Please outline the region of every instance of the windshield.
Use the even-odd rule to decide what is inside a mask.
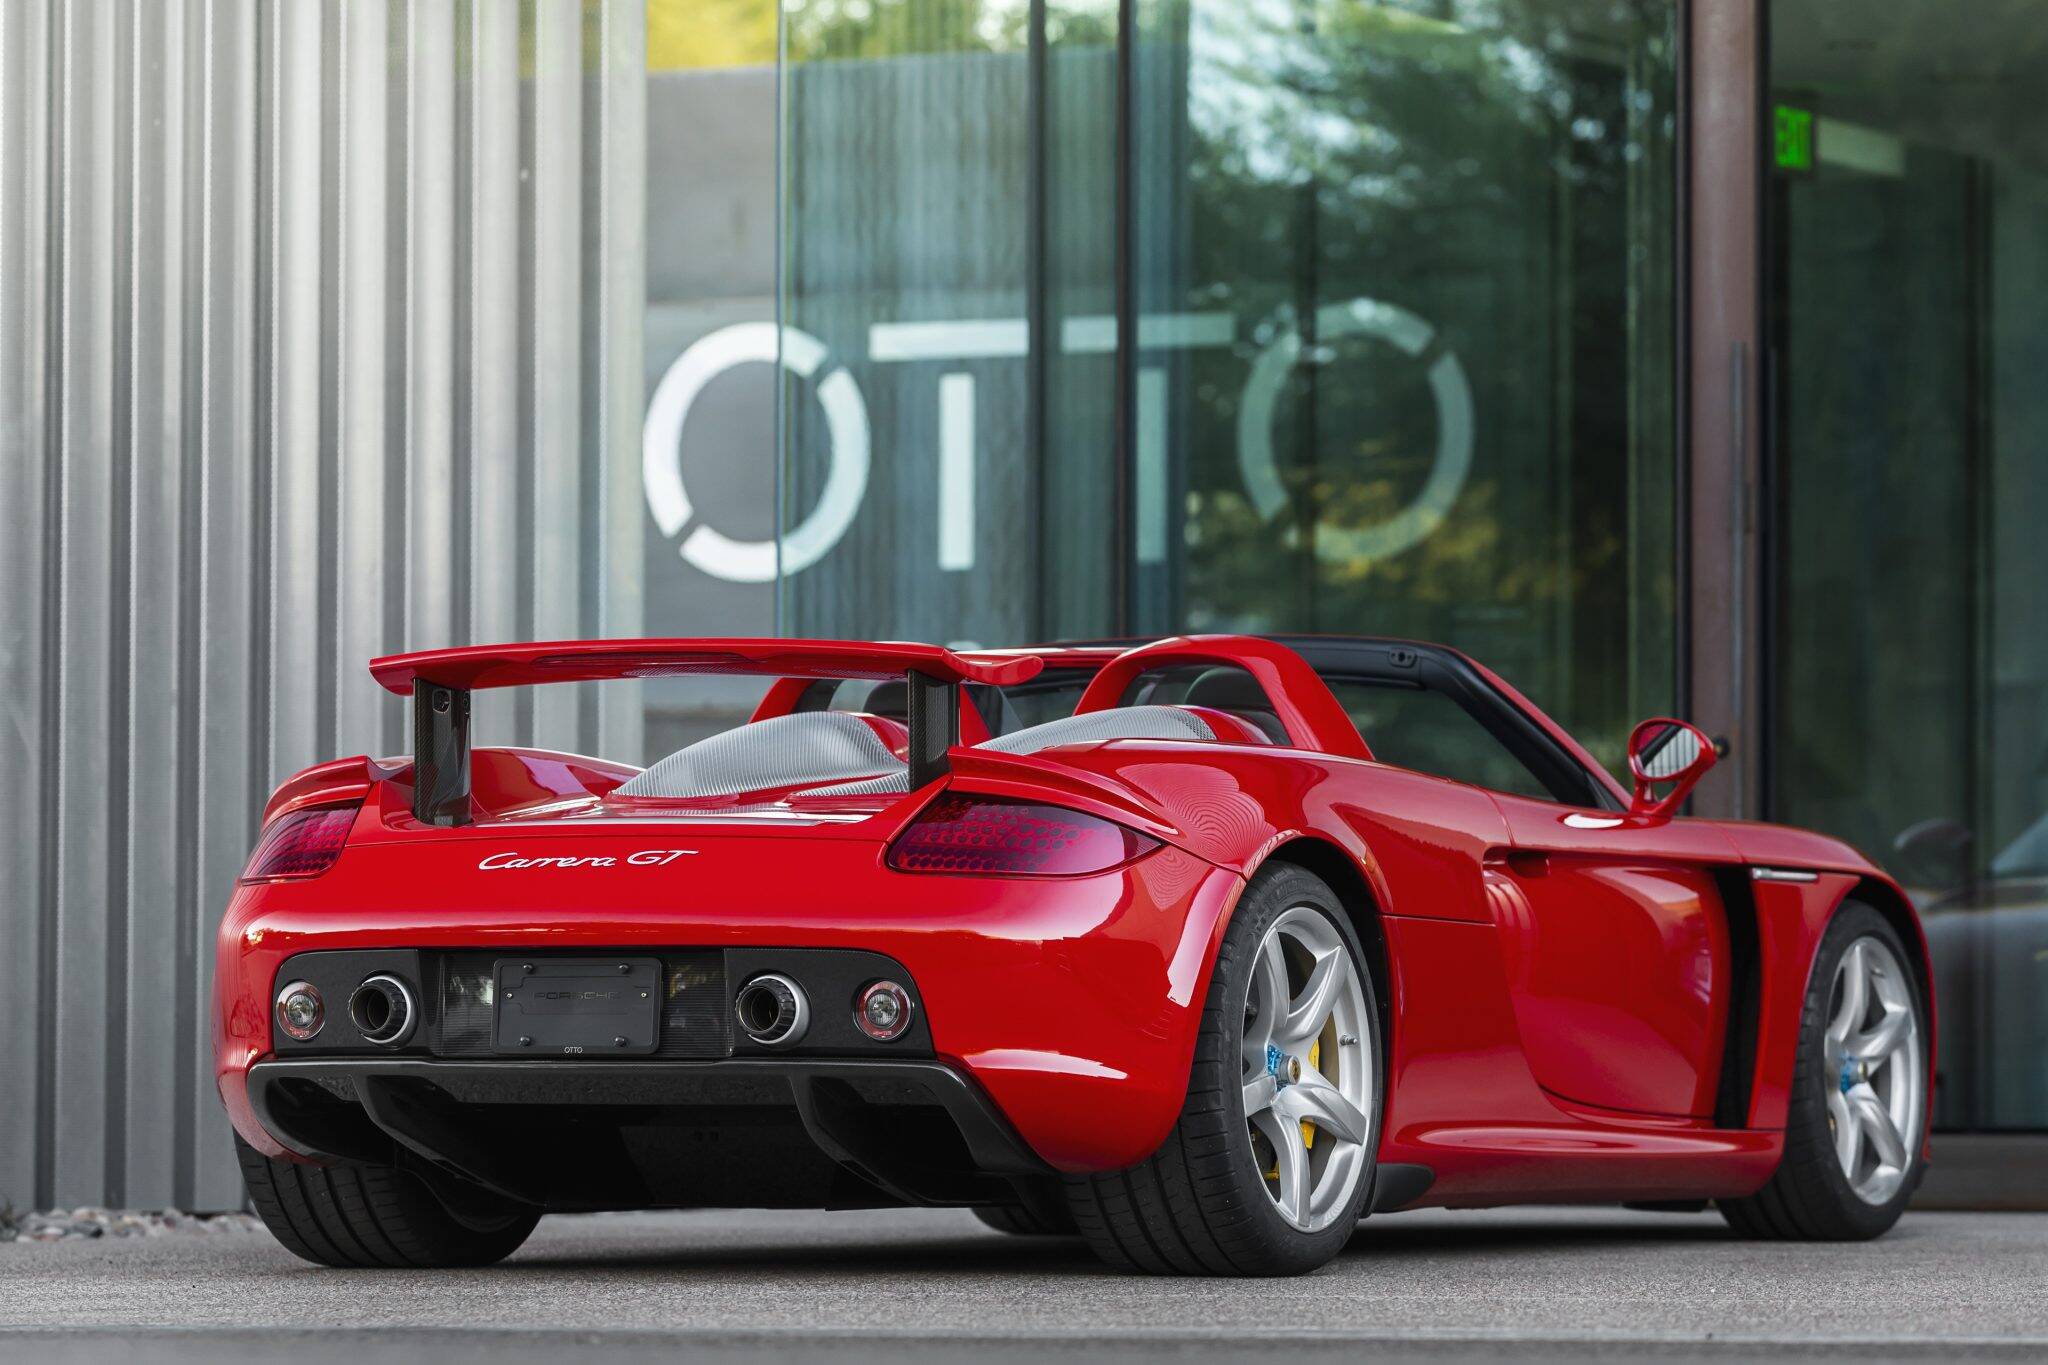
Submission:
[[[1989,871],[1993,877],[2006,878],[2048,876],[2048,815],[2044,815],[1991,860]]]
[[[1544,800],[1555,798],[1537,776],[1451,696],[1422,687],[1370,680],[1325,679],[1379,761],[1510,794]]]
[[[1545,800],[1561,799],[1523,761],[1452,696],[1421,684],[1324,673],[1322,678],[1380,762],[1505,793]],[[1195,664],[1164,667],[1142,674],[1124,694],[1124,705],[1157,704],[1205,705],[1230,712],[1263,728],[1276,743],[1286,739],[1260,685],[1242,668]]]

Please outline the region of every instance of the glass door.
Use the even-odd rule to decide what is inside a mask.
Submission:
[[[2038,537],[2048,511],[2048,321],[2048,120],[2035,96],[2048,61],[2035,7],[2015,2],[1974,6],[1967,26],[1938,0],[1910,0],[1883,13],[1811,0],[1773,0],[1771,41],[1774,114],[1768,225],[1772,343],[1772,717],[1768,782],[1773,816],[1841,835],[1892,870],[1915,894],[1935,953],[1941,1032],[1938,1127],[2048,1128],[2048,601]]]
[[[1134,48],[1133,283],[1137,320],[1131,621],[1140,628],[1409,635],[1464,647],[1512,678],[1612,762],[1634,718],[1674,704],[1675,7],[1484,0],[1455,5],[1409,0],[1138,0]]]

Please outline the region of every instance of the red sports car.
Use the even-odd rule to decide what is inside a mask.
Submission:
[[[1534,1202],[1720,1209],[1740,1233],[1781,1238],[1870,1238],[1895,1222],[1923,1170],[1934,1033],[1927,958],[1912,906],[1880,871],[1843,843],[1790,828],[1679,817],[1679,803],[1716,758],[1702,733],[1676,720],[1647,720],[1630,738],[1631,793],[1505,681],[1452,649],[1383,639],[1209,636],[965,653],[916,644],[732,639],[597,641],[458,648],[377,659],[374,678],[413,703],[414,756],[340,759],[299,773],[277,791],[219,937],[216,1071],[256,1208],[286,1247],[331,1266],[479,1264],[506,1256],[550,1210],[963,1205],[1009,1233],[1077,1233],[1115,1266],[1151,1272],[1274,1275],[1322,1265],[1371,1211]],[[476,689],[704,673],[774,677],[753,719],[647,766],[469,741]]]

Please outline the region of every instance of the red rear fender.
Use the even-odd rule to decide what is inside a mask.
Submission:
[[[312,806],[329,805],[361,800],[377,782],[404,776],[409,790],[411,765],[409,760],[388,760],[384,763],[359,755],[315,765],[294,774],[278,786],[264,807],[261,824],[267,826],[274,818],[289,811]]]

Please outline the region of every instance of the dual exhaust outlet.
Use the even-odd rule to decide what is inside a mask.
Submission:
[[[734,995],[734,1013],[739,1028],[754,1044],[775,1050],[798,1045],[809,1031],[813,1016],[810,999],[800,983],[781,973],[767,972],[750,977]],[[402,1046],[415,1034],[422,1012],[413,989],[402,978],[386,973],[377,973],[363,980],[347,1000],[348,1018],[364,1041],[387,1049]],[[874,1042],[892,1042],[908,1031],[914,1005],[905,987],[887,979],[869,982],[857,991],[851,1003],[854,1026]],[[326,1013],[318,990],[305,981],[294,981],[280,991],[275,1005],[278,1022],[289,1037],[307,1042],[319,1033]]]

